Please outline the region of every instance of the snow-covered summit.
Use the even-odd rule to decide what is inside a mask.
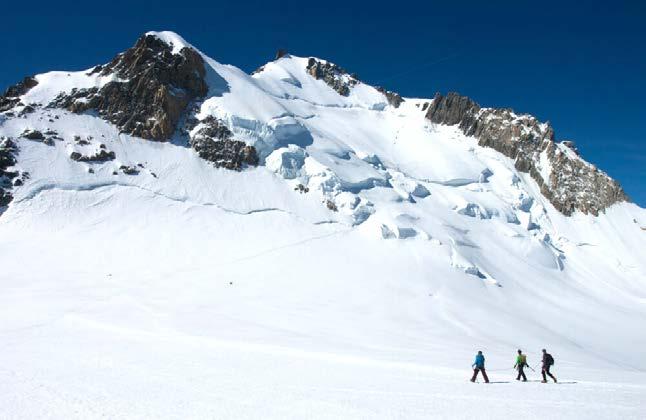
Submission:
[[[193,45],[189,44],[185,39],[178,34],[174,32],[170,31],[150,31],[146,32],[145,36],[152,36],[157,38],[161,40],[165,43],[172,48],[172,54],[178,54],[182,48],[187,48],[196,49]]]
[[[462,220],[496,220],[557,250],[560,234],[554,219],[579,212],[597,215],[608,207],[628,200],[618,184],[572,151],[565,143],[557,143],[551,126],[527,115],[517,115],[512,110],[482,108],[468,98],[453,94],[427,99],[400,98],[396,93],[362,83],[358,76],[325,59],[282,54],[250,75],[209,58],[174,32],[147,32],[134,46],[107,63],[81,72],[53,72],[29,78],[9,89],[0,102],[3,166],[2,203],[11,207],[34,198],[44,189],[59,188],[82,190],[107,185],[144,187],[162,195],[213,203],[223,199],[222,191],[204,181],[224,177],[232,190],[257,177],[268,180],[272,187],[240,191],[237,203],[245,203],[240,211],[254,208],[257,201],[300,214],[284,203],[307,209],[303,217],[355,226],[379,238],[437,238],[440,243],[452,243],[456,239],[443,228],[438,214],[445,213]],[[267,195],[276,185],[290,194]],[[638,207],[624,204],[619,206],[641,214]],[[231,174],[213,167],[242,171]]]

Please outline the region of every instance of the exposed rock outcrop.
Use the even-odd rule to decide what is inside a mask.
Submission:
[[[518,115],[509,109],[482,108],[470,98],[453,93],[443,96],[437,93],[427,111],[426,117],[434,123],[458,126],[466,135],[475,137],[481,146],[490,147],[515,160],[515,165],[518,170],[529,173],[538,184],[542,192],[559,211],[566,215],[570,215],[577,210],[595,215],[614,203],[629,200],[618,183],[592,165],[582,160],[575,153],[570,154],[554,141],[554,129],[547,123],[541,123],[530,115]],[[542,153],[546,159],[541,163]]]
[[[260,162],[255,147],[248,145],[244,142],[232,139],[233,135],[231,131],[223,124],[213,117],[210,116],[201,121],[196,133],[191,136],[189,141],[200,157],[214,163],[216,167],[223,167],[228,169],[239,170],[246,165],[256,166]]]
[[[306,70],[311,76],[318,80],[322,80],[342,96],[348,96],[351,88],[355,86],[359,81],[357,76],[353,74],[351,75],[338,65],[328,62],[320,61],[314,58],[309,58]]]
[[[20,104],[20,96],[26,94],[29,90],[37,85],[38,81],[33,77],[30,76],[26,77],[20,82],[8,88],[2,96],[0,96],[0,112],[7,111]]]
[[[404,100],[398,93],[391,91],[389,91],[382,87],[377,87],[377,90],[383,94],[387,99],[388,103],[392,106],[396,108],[398,108]]]
[[[101,88],[75,89],[69,94],[61,94],[49,105],[55,107],[63,107],[75,113],[80,113],[92,109],[98,111],[99,115],[115,124],[125,133],[148,139],[162,141],[167,140],[173,135],[180,117],[191,101],[206,95],[208,87],[205,81],[205,71],[204,62],[198,51],[185,47],[175,54],[169,45],[153,35],[145,35],[131,48],[124,53],[117,55],[108,65],[95,67],[91,73],[106,75],[115,74],[121,81],[111,81]]]
[[[37,130],[27,129],[20,136],[26,139],[43,143],[49,146],[54,146],[54,138],[51,136],[46,137],[41,131]]]
[[[338,212],[338,208],[335,202],[331,200],[327,199],[329,200],[326,200],[326,207],[330,210],[336,212]]]
[[[11,203],[12,199],[13,201],[13,196],[7,191],[2,187],[0,187],[0,208],[4,207]]]
[[[7,206],[11,202],[13,198],[10,192],[12,188],[13,184],[12,180],[18,175],[16,171],[8,171],[8,168],[16,164],[15,154],[17,150],[15,143],[11,139],[4,137],[6,138],[0,138],[0,208]]]
[[[109,161],[114,159],[117,157],[113,151],[109,151],[101,147],[98,151],[90,155],[84,155],[80,153],[75,151],[70,154],[70,159],[80,162],[94,162],[96,163]]]
[[[301,194],[306,193],[307,193],[310,191],[309,187],[307,187],[301,183],[300,183],[293,189],[296,191],[300,192]]]
[[[119,168],[119,170],[123,173],[127,175],[137,175],[139,174],[139,170],[136,166],[126,165],[121,165]]]

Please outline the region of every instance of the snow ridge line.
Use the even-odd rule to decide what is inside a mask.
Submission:
[[[155,196],[164,198],[171,201],[199,206],[210,206],[215,207],[225,212],[240,215],[250,215],[258,213],[276,211],[295,216],[293,213],[283,209],[274,207],[254,209],[246,211],[242,211],[224,207],[218,204],[210,202],[200,203],[191,201],[187,198],[183,197],[174,197],[139,185],[116,181],[110,181],[106,182],[100,182],[86,185],[70,184],[57,184],[49,183],[43,184],[35,188],[16,201],[15,205],[32,199],[44,192],[56,190],[63,191],[76,191],[81,192],[92,191],[114,187],[126,187],[138,189],[152,194]]]

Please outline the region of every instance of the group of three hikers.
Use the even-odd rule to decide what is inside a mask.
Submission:
[[[482,351],[478,351],[473,364],[474,372],[470,382],[475,382],[476,379],[479,372],[482,372],[482,375],[486,383],[490,383],[485,370],[485,359]],[[542,365],[541,371],[543,379],[542,382],[547,383],[547,376],[551,377],[556,384],[557,380],[556,377],[549,371],[554,362],[554,358],[543,348]],[[529,367],[526,356],[519,348],[514,367],[518,370],[518,374],[516,380],[525,382],[527,379],[524,370],[525,367]]]

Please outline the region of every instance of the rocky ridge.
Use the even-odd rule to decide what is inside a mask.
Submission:
[[[360,82],[358,75],[354,73],[351,74],[341,67],[331,62],[326,62],[310,57],[307,64],[306,69],[309,74],[316,79],[324,81],[329,86],[342,96],[348,96],[352,88]],[[384,95],[391,106],[398,108],[404,100],[398,93],[387,90],[382,87],[376,87],[377,90]],[[277,59],[285,55],[277,54]]]
[[[339,66],[333,63],[320,61],[314,58],[309,58],[306,70],[311,76],[318,80],[322,80],[338,93],[343,96],[348,96],[352,87],[354,87],[359,81],[357,74],[350,74]]]
[[[517,115],[510,109],[483,108],[471,99],[456,93],[450,93],[445,96],[437,93],[426,112],[426,118],[435,123],[458,126],[466,135],[475,137],[481,146],[492,148],[514,160],[517,170],[529,173],[538,184],[543,195],[563,214],[570,215],[578,210],[586,214],[597,215],[606,208],[615,203],[630,200],[617,182],[593,166],[579,158],[572,142],[556,143],[553,128],[547,123],[541,123],[535,118],[529,115]]]

